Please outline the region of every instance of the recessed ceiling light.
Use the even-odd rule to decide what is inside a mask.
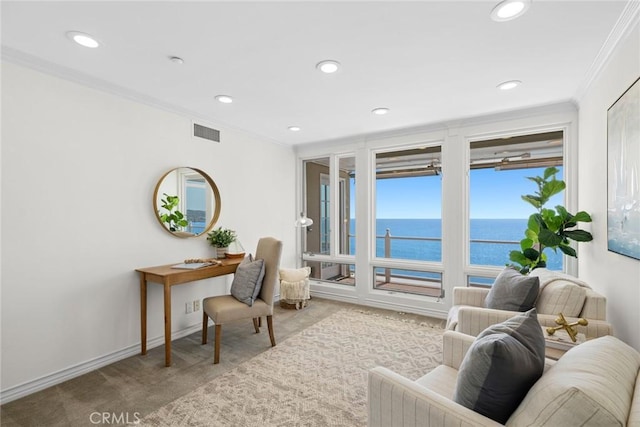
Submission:
[[[301,130],[302,129],[298,126],[289,126],[288,129],[289,130],[293,132],[297,132]]]
[[[522,82],[518,80],[509,80],[511,81],[507,81],[500,83],[497,87],[498,89],[503,90],[510,90],[515,88],[522,84]]]
[[[504,0],[496,5],[492,10],[490,14],[491,18],[495,21],[500,22],[506,21],[517,18],[525,13],[528,9],[532,0]]]
[[[168,58],[171,59],[169,60],[177,64],[183,64],[184,62],[185,61],[181,58],[176,56],[172,56]]]
[[[219,102],[227,104],[234,102],[231,96],[225,95],[218,95],[215,97]]]
[[[379,107],[381,108],[376,108],[371,111],[373,114],[378,115],[384,115],[388,113],[389,111],[389,109],[384,107]]]
[[[316,66],[316,68],[324,73],[334,73],[338,70],[340,66],[339,62],[338,62],[334,60],[326,60],[319,62]]]
[[[89,48],[96,48],[100,46],[100,43],[92,36],[88,34],[76,31],[70,31],[66,33],[67,37],[75,42],[80,45]]]

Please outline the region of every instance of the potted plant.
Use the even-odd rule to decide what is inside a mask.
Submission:
[[[161,201],[161,207],[168,212],[163,213],[159,212],[159,216],[162,222],[166,224],[170,231],[175,232],[188,225],[188,222],[184,214],[177,209],[179,202],[179,196],[171,196],[163,192],[164,197]]]
[[[215,229],[208,233],[207,239],[211,245],[216,248],[217,254],[217,258],[224,258],[230,244],[236,240],[236,233],[234,230],[226,229],[220,227]]]
[[[545,268],[547,257],[543,250],[550,248],[555,251],[560,250],[566,255],[577,258],[577,253],[570,245],[570,240],[581,242],[590,242],[593,238],[592,233],[576,228],[579,222],[591,222],[591,216],[582,210],[574,215],[569,213],[563,206],[557,206],[553,209],[544,207],[551,197],[559,193],[565,189],[566,185],[564,181],[556,179],[555,175],[560,171],[556,167],[545,168],[543,176],[527,177],[538,185],[538,191],[533,195],[523,195],[522,199],[536,208],[537,212],[529,217],[524,239],[520,241],[521,251],[515,250],[510,252],[510,260],[517,265],[510,265],[519,269],[522,274],[527,274],[537,268]]]

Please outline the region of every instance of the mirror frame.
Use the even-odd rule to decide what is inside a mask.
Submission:
[[[182,238],[198,237],[203,235],[212,229],[218,220],[219,218],[221,207],[221,200],[219,190],[215,183],[209,175],[200,169],[186,166],[174,168],[168,171],[161,176],[156,185],[153,195],[153,202],[154,214],[158,222],[165,231],[175,237]],[[215,205],[212,217],[201,233],[197,234],[193,234],[181,232],[174,232],[168,229],[160,218],[158,212],[159,208],[158,203],[158,192],[165,178],[171,173],[180,169],[186,169],[184,168],[190,169],[200,174],[210,186],[215,200]]]

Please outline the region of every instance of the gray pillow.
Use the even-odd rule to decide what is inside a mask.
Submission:
[[[265,272],[264,263],[263,259],[253,260],[251,254],[238,265],[231,287],[231,295],[240,301],[250,306],[252,306],[260,291]]]
[[[497,277],[490,291],[485,299],[485,305],[487,308],[523,312],[529,310],[534,307],[538,296],[539,288],[539,277],[525,276],[515,269],[509,268],[505,268]]]
[[[454,401],[504,425],[530,389],[541,376],[544,370],[545,352],[545,341],[541,326],[538,322],[535,308],[501,323],[493,325],[481,332],[470,347],[461,364],[454,392]]]

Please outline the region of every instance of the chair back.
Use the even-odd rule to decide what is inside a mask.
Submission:
[[[277,281],[282,249],[282,242],[272,237],[264,237],[259,240],[256,251],[255,259],[264,259],[265,273],[262,286],[259,297],[268,304],[272,306],[273,304],[275,289]]]

